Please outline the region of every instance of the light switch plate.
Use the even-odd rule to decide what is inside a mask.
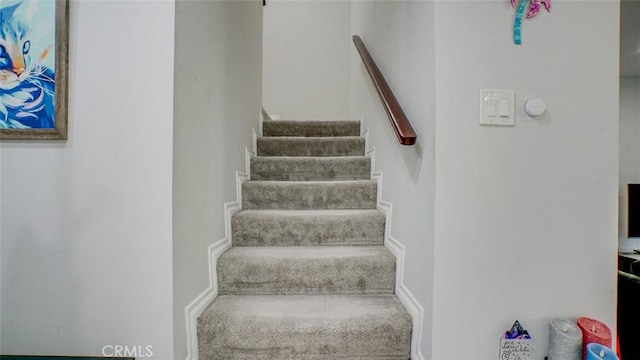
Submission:
[[[515,91],[511,90],[487,89],[481,89],[479,99],[479,125],[504,126],[515,126]],[[507,101],[507,113],[504,112],[504,102]]]

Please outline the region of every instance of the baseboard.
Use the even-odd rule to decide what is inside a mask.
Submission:
[[[372,179],[377,181],[377,208],[386,215],[384,246],[396,257],[396,283],[395,294],[409,313],[412,318],[411,360],[425,360],[421,350],[422,337],[424,326],[424,309],[404,283],[405,257],[405,246],[397,240],[391,236],[392,220],[392,204],[382,200],[382,188],[383,172],[373,170],[375,162],[375,147],[366,152],[366,156],[371,158],[372,170]]]
[[[265,120],[269,121],[272,120],[271,117],[266,110],[262,106],[260,117],[260,121]],[[262,129],[262,126],[258,127],[261,129]],[[261,123],[260,125],[262,125]]]
[[[245,172],[236,172],[236,201],[225,203],[224,208],[225,237],[209,246],[207,249],[209,270],[209,286],[189,304],[185,308],[187,343],[187,356],[185,360],[198,360],[197,321],[198,318],[218,295],[217,264],[217,260],[221,254],[232,246],[231,229],[231,219],[234,214],[242,210],[242,183],[249,180],[250,160],[252,153],[248,148],[245,148]]]
[[[385,241],[385,246],[396,258],[397,263],[396,276],[396,288],[395,293],[398,298],[412,317],[412,336],[411,359],[420,360],[425,360],[421,350],[422,337],[424,326],[424,309],[422,306],[408,289],[404,283],[403,279],[404,267],[405,247],[394,238],[390,236],[386,236]],[[391,218],[388,214],[386,218]]]
[[[216,297],[218,293],[217,274],[215,274],[215,270],[218,257],[231,246],[230,242],[226,237],[211,245],[208,248],[210,273],[209,278],[209,287],[204,291],[185,308],[187,340],[187,347],[188,351],[186,360],[198,360],[197,321],[198,318]],[[225,209],[227,208],[227,204],[225,204]]]

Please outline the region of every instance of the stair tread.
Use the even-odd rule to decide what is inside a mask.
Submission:
[[[315,142],[322,143],[327,143],[347,141],[360,142],[365,140],[362,136],[343,136],[321,137],[317,137],[309,136],[305,137],[291,136],[262,136],[257,139],[262,139],[262,141],[286,142],[307,143],[311,143]],[[350,155],[353,156],[360,156],[358,155]]]
[[[363,215],[380,216],[384,217],[383,213],[376,209],[318,209],[296,210],[277,209],[275,210],[263,210],[249,209],[247,210],[243,210],[233,215],[236,216],[254,216],[258,215],[265,216],[293,216],[297,217],[312,216],[336,216]]]
[[[356,136],[360,135],[360,122],[351,120],[313,120],[309,121],[297,120],[277,120],[275,121],[265,121],[263,124],[263,132],[265,135],[278,136],[332,136],[347,135]]]
[[[290,246],[268,247],[248,247],[233,247],[226,251],[221,257],[234,258],[242,257],[255,259],[259,261],[266,260],[273,261],[282,260],[289,260],[298,261],[318,259],[333,259],[363,257],[373,257],[378,259],[382,258],[392,261],[396,258],[383,246]]]
[[[304,137],[296,136],[261,136],[260,139],[265,139],[283,141],[287,140],[304,142],[315,141],[329,142],[337,140],[346,140],[365,139],[359,135],[350,135],[348,136],[333,136],[329,137],[321,136],[308,136]]]
[[[199,320],[215,319],[218,314],[225,314],[226,319],[262,322],[266,325],[281,326],[283,322],[289,322],[294,326],[303,323],[311,323],[317,320],[326,320],[318,322],[317,327],[323,327],[328,322],[342,321],[361,317],[384,318],[393,323],[410,323],[411,319],[401,303],[394,294],[378,294],[356,295],[330,294],[332,295],[219,295],[209,308],[200,316]]]
[[[251,180],[244,183],[261,184],[265,184],[281,186],[295,186],[297,185],[310,186],[318,185],[323,186],[330,187],[341,184],[365,184],[376,183],[376,180],[365,180],[346,180],[326,181],[322,180],[304,181],[292,181],[270,180]]]
[[[321,359],[408,359],[410,354],[411,318],[395,295],[375,295],[219,295],[199,318],[198,329],[201,358],[205,359],[226,358]]]
[[[320,123],[318,124],[327,123],[338,123],[340,124],[345,123],[349,123],[360,124],[360,120],[346,119],[347,118],[341,119],[312,119],[297,119],[285,119],[271,120],[267,120],[264,122],[281,123]]]
[[[251,155],[251,159],[257,159],[265,161],[276,161],[280,160],[293,161],[324,161],[328,162],[331,161],[347,161],[359,159],[368,159],[365,155],[342,156],[259,156]]]
[[[267,120],[263,123],[278,124],[324,124],[328,125],[341,124],[360,124],[360,120],[346,119],[308,119],[304,120],[294,119],[280,119],[276,120]]]
[[[305,124],[303,125],[312,124],[326,125],[345,124],[360,124],[360,120],[342,119],[327,120],[325,119],[313,119],[303,120],[289,119],[287,120],[281,119],[277,120],[267,120],[263,123],[276,124],[288,124],[286,125],[295,124]]]

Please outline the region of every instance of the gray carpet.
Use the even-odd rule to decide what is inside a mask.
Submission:
[[[268,211],[254,210],[245,210],[232,217],[233,246],[271,246],[334,245],[383,245],[385,218],[382,213],[374,209],[362,210],[272,210]]]
[[[294,210],[323,209],[374,209],[376,205],[377,185],[373,180],[344,180],[338,181],[247,181],[242,185],[243,209],[258,209],[267,210],[271,209]]]
[[[350,137],[261,137],[257,139],[258,148],[257,153],[258,156],[314,156],[318,157],[329,156],[363,156],[365,151],[365,143],[364,138],[352,136]]]
[[[263,129],[264,136],[258,139],[257,156],[251,158],[251,179],[242,185],[243,210],[232,217],[232,248],[219,257],[217,265],[219,295],[198,319],[199,358],[203,360],[226,359],[354,359],[409,359],[412,324],[409,315],[393,293],[395,286],[395,258],[383,247],[385,218],[376,208],[377,184],[370,179],[371,161],[364,157],[364,139],[358,135],[360,124],[355,121],[265,121]]]
[[[395,258],[381,246],[372,247],[358,246],[295,246],[291,247],[234,247],[221,256],[218,262],[219,294],[253,295],[268,294],[278,295],[299,294],[393,294],[395,281],[394,273],[395,265]]]
[[[278,121],[267,121],[263,123],[263,135],[266,137],[323,137],[360,136],[360,121],[296,121],[280,120]]]
[[[251,180],[268,180],[303,181],[326,180],[363,180],[370,179],[371,168],[370,159],[362,156],[324,157],[287,157],[265,156],[257,157],[251,156]]]

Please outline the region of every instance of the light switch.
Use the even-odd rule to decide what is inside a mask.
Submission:
[[[500,117],[509,117],[509,101],[506,99],[501,98],[499,101],[500,107],[499,106],[500,112]]]
[[[481,88],[479,101],[480,105],[479,113],[479,121],[480,125],[509,126],[515,126],[515,92],[511,90],[482,89]]]
[[[492,97],[488,99],[487,116],[492,117],[496,117],[497,115],[497,109],[496,111],[497,105],[497,98],[493,97]]]

